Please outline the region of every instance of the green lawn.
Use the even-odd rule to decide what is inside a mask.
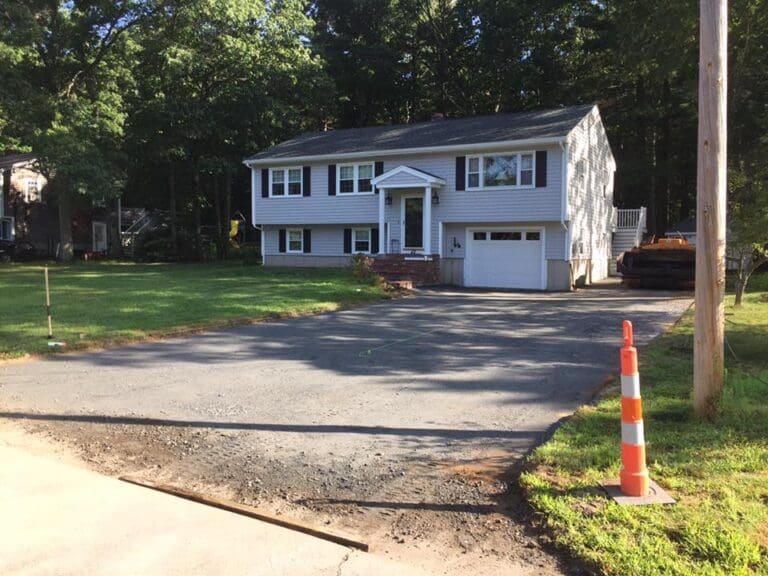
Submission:
[[[618,477],[620,458],[620,392],[617,386],[608,389],[595,406],[584,407],[530,458],[528,471],[521,476],[521,485],[531,505],[558,544],[599,573],[632,576],[707,574],[729,575],[768,574],[768,329],[768,278],[755,278],[742,310],[727,306],[727,381],[717,417],[712,423],[695,421],[691,408],[693,315],[689,314],[664,337],[639,352],[649,470],[652,477],[679,501],[675,506],[621,507],[607,500],[597,485],[600,480]]]
[[[304,270],[270,269],[233,263],[201,264],[135,264],[106,262],[50,266],[50,279],[55,339],[66,341],[68,350],[148,338],[176,332],[277,317],[333,310],[343,306],[372,301],[384,297],[380,288],[372,283],[358,283],[347,270]],[[0,360],[48,351],[43,268],[39,265],[11,265],[0,265]]]

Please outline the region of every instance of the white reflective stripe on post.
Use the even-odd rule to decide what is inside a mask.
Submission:
[[[641,421],[634,423],[628,423],[622,422],[622,442],[626,444],[639,445],[645,445],[643,421]]]
[[[621,375],[621,396],[628,398],[641,398],[640,389],[640,381],[639,374],[635,374],[631,375]]]

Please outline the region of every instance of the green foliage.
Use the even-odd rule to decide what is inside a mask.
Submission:
[[[260,2],[249,0],[6,0],[0,13],[0,148],[35,149],[58,194],[113,197],[124,192],[132,205],[171,210],[174,224],[191,229],[227,220],[236,209],[248,211],[248,175],[240,163],[242,157],[306,130],[425,120],[437,111],[454,117],[590,102],[600,104],[617,161],[616,202],[619,206],[649,206],[649,231],[662,233],[670,222],[690,215],[695,207],[699,3],[695,1],[615,0],[596,2],[465,0],[332,0]],[[764,167],[768,126],[768,3],[763,0],[735,0],[730,3],[729,60],[729,154],[734,230],[764,230],[763,220],[754,221],[753,198],[766,198],[768,175]]]
[[[288,315],[306,314],[337,309],[342,306],[374,301],[383,296],[378,286],[356,282],[349,270],[311,270],[267,269],[241,265],[236,262],[213,264],[132,264],[103,262],[53,266],[50,270],[54,330],[57,340],[66,341],[68,350],[142,339],[195,329],[244,323]],[[44,286],[42,267],[29,265],[0,265],[0,290],[5,296],[0,299],[0,316],[3,320],[3,329],[0,333],[0,359],[31,353],[47,353]]]
[[[691,402],[693,324],[692,313],[651,346],[639,352],[649,470],[652,478],[672,493],[678,501],[674,506],[621,507],[609,501],[597,487],[599,481],[618,476],[620,459],[618,425],[621,415],[618,387],[608,390],[595,406],[584,407],[545,444],[533,453],[529,470],[520,480],[531,504],[553,532],[558,543],[602,573],[644,576],[675,574],[745,575],[768,573],[768,551],[766,544],[768,477],[768,408],[764,400],[768,392],[768,373],[764,361],[768,340],[768,292],[753,290],[746,295],[743,308],[727,307],[728,372],[726,385],[714,422],[702,422],[694,417]]]
[[[364,254],[357,253],[351,257],[353,274],[355,278],[362,282],[370,282],[378,278],[378,277],[372,266],[372,261],[370,257]]]

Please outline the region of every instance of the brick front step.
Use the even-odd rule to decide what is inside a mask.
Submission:
[[[431,256],[425,257],[421,256],[394,254],[372,257],[372,268],[387,281],[409,281],[415,286],[435,285],[440,282],[439,256]]]

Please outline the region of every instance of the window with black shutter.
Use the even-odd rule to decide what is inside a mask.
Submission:
[[[542,151],[536,151],[536,187],[547,187],[547,157],[548,155],[546,150]]]
[[[466,172],[466,156],[460,156],[456,158],[456,176],[455,189],[458,191],[462,191],[466,190],[466,180],[465,176]]]
[[[328,196],[336,196],[336,164],[332,164],[328,166]]]
[[[379,241],[379,228],[371,228],[371,248],[370,250],[371,254],[378,254],[380,250]]]
[[[311,166],[305,166],[302,168],[303,188],[303,196],[307,197],[311,196]]]

